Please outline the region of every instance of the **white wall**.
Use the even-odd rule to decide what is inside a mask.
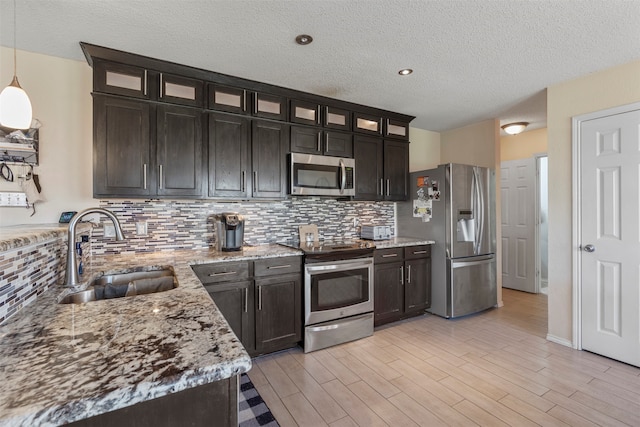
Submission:
[[[574,116],[640,101],[640,60],[549,87],[547,93],[547,115],[549,176],[549,338],[569,343],[572,339],[572,261],[578,249],[572,245],[572,143],[571,120]]]
[[[0,207],[0,226],[19,224],[48,223],[57,223],[61,212],[67,210],[79,210],[96,204],[92,197],[92,102],[90,93],[92,89],[92,71],[86,62],[81,62],[22,51],[17,51],[18,79],[31,99],[34,115],[42,124],[40,131],[40,165],[34,169],[39,176],[45,202],[36,204],[36,215],[29,217],[32,211],[15,207]],[[0,47],[0,84],[2,88],[10,82],[13,74],[13,49]],[[0,191],[20,191],[19,184],[0,181]],[[16,167],[14,173],[20,171],[22,167]]]
[[[500,183],[500,150],[499,121],[495,118],[456,129],[444,132],[440,135],[441,143],[441,156],[440,163],[456,163],[477,165],[492,168],[495,172],[495,182]],[[500,210],[501,202],[500,191],[495,191],[496,201],[495,205],[496,243],[496,260],[502,260],[501,235],[501,214]],[[497,273],[497,287],[498,291],[497,302],[499,306],[503,306],[502,293],[502,275]]]
[[[440,146],[441,142],[440,133],[416,128],[410,127],[409,132],[410,147],[409,154],[409,170],[412,172],[434,168],[440,164]]]

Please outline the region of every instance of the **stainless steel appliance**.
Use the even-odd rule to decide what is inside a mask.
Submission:
[[[374,225],[362,224],[361,229],[360,235],[362,239],[375,240],[385,240],[391,238],[391,226],[386,226]]]
[[[238,251],[242,250],[244,234],[244,229],[245,221],[242,215],[235,213],[223,213],[215,216],[216,234],[216,246],[217,250],[226,251]]]
[[[431,239],[437,242],[432,247],[432,303],[429,311],[437,315],[449,318],[462,316],[481,311],[497,305],[495,245],[495,179],[493,171],[483,167],[455,164],[443,164],[434,169],[410,173],[410,201],[397,204],[398,235]]]
[[[308,195],[331,196],[339,197],[355,195],[354,181],[355,175],[355,160],[350,158],[343,158],[295,153],[291,153],[290,158],[290,193],[293,195]]]
[[[370,242],[325,242],[321,241],[316,243],[286,244],[304,250],[304,352],[309,352],[365,337],[373,334],[373,294],[374,286],[373,252],[375,248]]]

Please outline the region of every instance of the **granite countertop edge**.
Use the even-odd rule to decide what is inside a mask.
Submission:
[[[0,395],[0,426],[57,425],[71,422],[112,411],[189,388],[241,374],[251,369],[251,359],[193,271],[191,265],[217,262],[303,255],[300,251],[273,244],[245,248],[238,252],[218,252],[214,250],[183,250],[162,252],[93,256],[86,261],[82,284],[75,290],[86,288],[91,280],[104,274],[173,268],[178,284],[177,289],[147,295],[92,302],[85,304],[58,304],[59,299],[73,291],[56,285],[45,292],[34,302],[0,326],[0,372],[6,377]]]
[[[435,244],[435,241],[427,239],[416,238],[408,237],[394,237],[387,240],[383,240],[373,241],[373,242],[377,249],[386,249],[398,247],[414,246],[421,245],[430,245]]]

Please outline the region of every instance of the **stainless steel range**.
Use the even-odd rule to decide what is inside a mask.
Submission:
[[[304,353],[373,335],[373,296],[374,284],[373,253],[375,246],[370,242],[337,242],[322,241],[314,243],[287,243],[286,245],[303,250],[305,254],[304,283]]]

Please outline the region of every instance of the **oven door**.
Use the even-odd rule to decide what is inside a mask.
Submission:
[[[373,257],[345,260],[314,263],[305,265],[305,326],[318,323],[373,311]]]

